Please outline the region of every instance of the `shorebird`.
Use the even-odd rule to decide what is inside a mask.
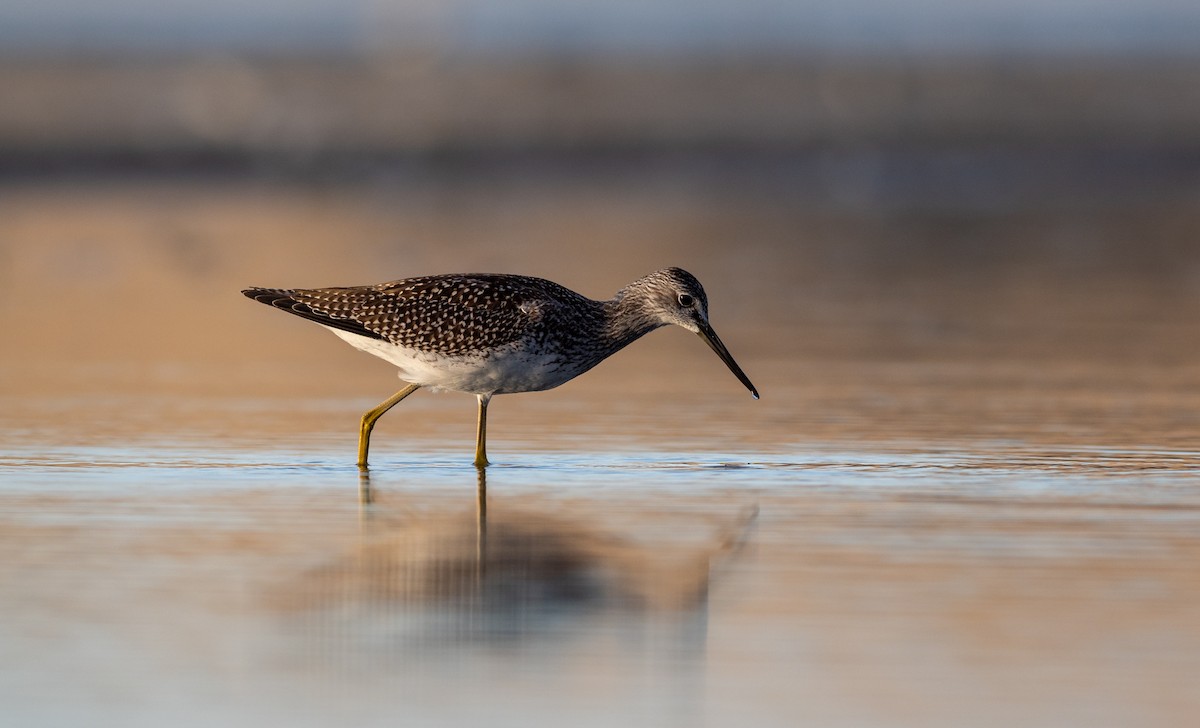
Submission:
[[[370,434],[378,418],[420,387],[474,394],[478,399],[477,439],[474,465],[482,468],[489,464],[486,454],[486,422],[488,402],[494,395],[551,389],[573,379],[648,332],[672,323],[699,335],[758,400],[759,393],[709,324],[707,295],[697,278],[680,268],[667,268],[647,275],[622,288],[610,300],[595,301],[551,281],[528,276],[499,274],[455,274],[418,277],[366,286],[307,289],[248,288],[241,292],[248,297],[320,324],[355,347],[394,363],[407,386],[361,416],[357,466],[367,469]]]

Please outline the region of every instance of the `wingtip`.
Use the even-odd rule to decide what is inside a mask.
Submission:
[[[287,295],[287,292],[278,289],[274,289],[258,287],[249,287],[240,291],[246,297],[259,302],[271,304],[283,295]]]

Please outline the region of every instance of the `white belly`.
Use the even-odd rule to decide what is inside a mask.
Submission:
[[[511,345],[490,351],[486,356],[465,355],[452,357],[401,347],[386,341],[325,327],[356,348],[379,357],[397,366],[402,380],[425,387],[485,395],[545,390],[562,384],[580,372],[564,370],[562,359],[556,355],[532,353],[524,347]]]

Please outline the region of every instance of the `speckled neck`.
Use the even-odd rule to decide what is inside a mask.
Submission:
[[[603,303],[605,322],[604,338],[611,346],[611,354],[665,324],[655,313],[648,301],[648,288],[639,280],[618,291],[613,298]]]

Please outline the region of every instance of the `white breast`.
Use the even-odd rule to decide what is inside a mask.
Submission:
[[[491,394],[539,391],[556,387],[573,377],[577,372],[563,369],[560,358],[551,354],[540,354],[516,343],[490,351],[487,356],[477,355],[448,356],[402,347],[386,341],[326,327],[336,335],[356,348],[379,357],[397,366],[402,380],[425,387],[477,394]]]

